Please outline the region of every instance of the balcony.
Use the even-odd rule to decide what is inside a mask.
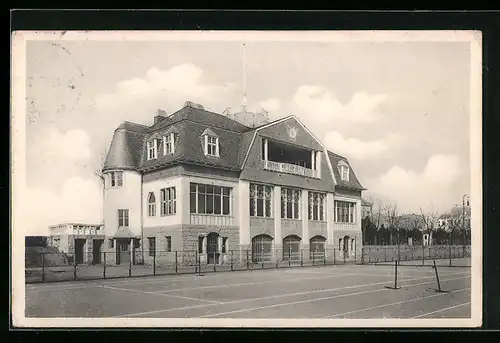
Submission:
[[[305,177],[314,178],[320,178],[318,170],[315,170],[303,167],[299,165],[291,164],[288,163],[262,160],[262,168],[266,170],[282,173],[291,174]]]

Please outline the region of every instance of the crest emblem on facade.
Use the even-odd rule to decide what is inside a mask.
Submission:
[[[295,139],[297,135],[297,131],[294,127],[290,127],[292,128],[289,128],[289,134],[290,138]]]

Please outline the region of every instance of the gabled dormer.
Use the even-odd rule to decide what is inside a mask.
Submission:
[[[164,133],[163,138],[163,155],[165,156],[174,154],[178,143],[179,131],[175,126],[172,126]]]
[[[147,159],[150,160],[157,159],[158,157],[158,151],[161,150],[162,142],[163,144],[163,139],[161,135],[157,133],[152,134],[147,140]]]
[[[345,161],[341,160],[340,160],[337,165],[338,170],[342,181],[349,181],[349,177],[350,173],[349,166]]]
[[[204,150],[204,155],[207,156],[216,157],[220,157],[220,152],[219,137],[214,131],[209,128],[206,128],[203,132],[201,136],[203,146]]]

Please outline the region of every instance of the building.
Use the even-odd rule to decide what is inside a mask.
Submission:
[[[293,115],[269,123],[265,110],[228,109],[222,115],[205,110],[202,105],[186,102],[183,108],[168,116],[159,109],[151,126],[125,122],[115,130],[103,169],[105,177],[104,208],[105,247],[110,263],[150,263],[154,255],[189,262],[198,257],[202,263],[216,264],[227,263],[233,255],[243,259],[247,253],[253,261],[309,258],[312,252],[328,252],[334,248],[349,260],[361,256],[361,217],[362,187],[347,159],[330,151]]]
[[[102,248],[105,239],[104,228],[102,224],[64,223],[60,224],[49,226],[50,236],[48,246],[57,248],[60,253],[71,255],[75,257],[76,264],[99,264],[102,260]]]

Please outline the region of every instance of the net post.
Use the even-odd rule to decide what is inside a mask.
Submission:
[[[437,282],[438,288],[436,291],[441,293],[444,292],[441,288],[440,285],[440,283],[437,267],[434,259],[433,264],[433,268],[435,271],[436,278]]]
[[[175,274],[178,274],[178,253],[176,249],[175,254]]]
[[[398,260],[396,260],[395,263],[395,283],[394,288],[397,289],[398,289],[397,283],[398,277],[397,279],[398,271]]]

